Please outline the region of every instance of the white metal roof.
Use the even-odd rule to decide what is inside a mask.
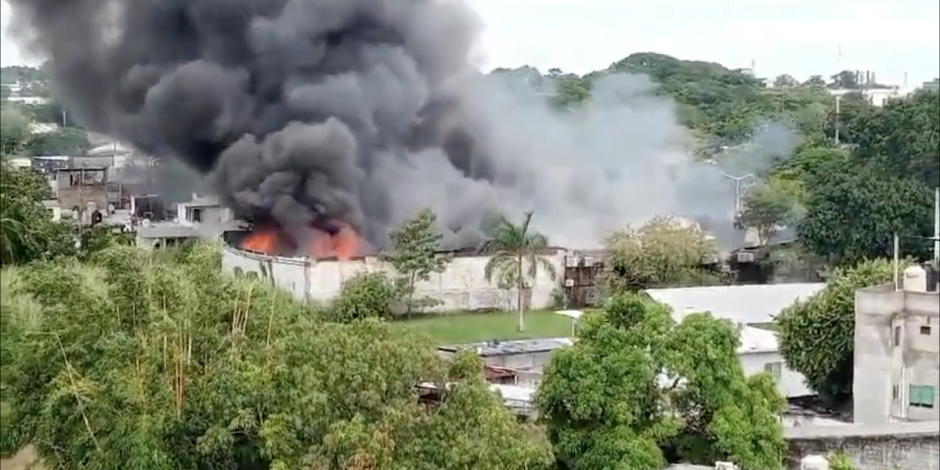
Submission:
[[[659,289],[650,289],[645,291],[650,297],[671,307],[677,320],[692,312],[709,312],[714,316],[731,320],[738,323],[764,323],[773,321],[773,317],[798,300],[805,299],[825,288],[825,283],[793,283],[786,284],[723,286]]]
[[[737,350],[738,354],[749,354],[775,352],[779,352],[778,340],[775,332],[759,328],[744,326],[740,331],[739,340],[740,338],[740,344]]]

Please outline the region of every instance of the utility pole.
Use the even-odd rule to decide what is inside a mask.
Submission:
[[[940,187],[935,188],[935,203],[934,226],[934,230],[933,239],[934,243],[933,250],[934,260],[940,262]]]
[[[835,119],[834,142],[836,146],[840,146],[840,139],[841,117],[841,95],[835,95]]]

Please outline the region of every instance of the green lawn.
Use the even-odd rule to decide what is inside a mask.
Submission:
[[[431,316],[410,320],[395,321],[391,324],[396,328],[406,329],[427,335],[439,344],[457,344],[477,342],[497,339],[502,340],[559,337],[567,337],[571,335],[572,327],[571,319],[548,311],[531,311],[525,313],[525,331],[521,333],[516,331],[517,313],[513,312],[479,313],[454,313]]]

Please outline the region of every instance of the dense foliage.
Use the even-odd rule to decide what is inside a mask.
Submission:
[[[33,171],[13,167],[11,156],[83,155],[92,143],[53,95],[42,68],[4,67],[0,127],[3,161],[0,201],[0,260],[4,266],[2,306],[2,400],[12,413],[3,417],[3,449],[10,450],[32,442],[49,467],[104,469],[352,469],[389,470],[541,469],[555,461],[557,469],[661,469],[667,462],[731,460],[745,468],[778,469],[785,449],[776,415],[783,403],[768,375],[744,376],[735,354],[738,338],[733,324],[695,313],[676,323],[664,307],[623,292],[655,287],[709,284],[726,280],[702,265],[714,254],[714,246],[700,228],[662,219],[611,234],[606,279],[609,304],[582,320],[577,343],[554,356],[537,399],[551,450],[512,418],[485,385],[479,362],[469,355],[443,362],[425,340],[391,328],[381,320],[426,305],[413,288],[448,262],[436,252],[440,239],[432,212],[424,213],[392,235],[393,243],[385,258],[397,267],[394,274],[364,273],[348,280],[334,303],[317,311],[255,280],[221,275],[212,245],[199,245],[168,260],[122,246],[128,240],[100,227],[77,235],[72,225],[52,222],[42,202],[48,195],[46,183]],[[562,112],[576,112],[591,99],[594,81],[606,75],[625,72],[647,74],[658,86],[655,92],[676,102],[678,119],[692,131],[697,158],[718,159],[747,141],[763,122],[782,122],[800,131],[803,144],[758,176],[758,184],[745,190],[737,224],[754,231],[766,246],[782,231],[796,232],[800,256],[826,259],[835,269],[823,292],[780,313],[780,344],[789,367],[804,374],[812,388],[838,403],[851,392],[855,289],[888,280],[889,264],[866,259],[888,256],[892,231],[908,237],[930,235],[932,190],[940,181],[940,97],[927,90],[874,107],[851,72],[813,77],[802,83],[785,74],[768,82],[717,64],[638,52],[584,77],[553,68],[544,74],[531,67],[493,71],[538,88]],[[520,330],[524,328],[525,291],[536,275],[554,276],[554,268],[543,255],[549,241],[529,228],[532,214],[507,214],[489,226],[487,277],[516,296]],[[437,405],[419,402],[414,386],[432,382],[443,396]],[[27,104],[13,100],[13,81],[29,95],[49,98],[45,103]],[[905,243],[905,255],[925,259],[928,243]],[[38,132],[37,122],[62,126]],[[854,90],[835,99],[829,89]]]
[[[668,218],[656,218],[638,227],[629,227],[610,233],[606,241],[607,258],[603,280],[603,286],[607,292],[635,291],[644,289],[671,286],[687,286],[717,283],[720,277],[706,266],[717,259],[717,246],[698,226],[686,221]]]
[[[778,416],[784,404],[771,377],[763,373],[746,378],[736,352],[739,342],[737,328],[729,321],[716,319],[707,314],[692,314],[675,324],[668,308],[631,293],[612,297],[602,313],[591,314],[582,320],[575,345],[557,352],[546,369],[537,400],[540,415],[546,423],[560,469],[583,469],[654,470],[663,468],[667,460],[709,464],[719,460],[731,460],[744,468],[779,469],[786,449]]]
[[[534,469],[548,458],[546,450],[529,441],[523,429],[484,382],[480,363],[472,354],[444,363],[424,340],[394,330],[380,322],[323,323],[287,294],[247,279],[220,274],[217,247],[209,245],[194,250],[180,262],[160,263],[134,248],[116,247],[100,252],[94,264],[42,263],[26,268],[14,289],[30,298],[34,308],[4,308],[4,353],[10,355],[5,399],[11,404],[9,448],[32,442],[48,464],[63,468],[174,470],[219,468],[260,469]],[[435,384],[444,396],[438,405],[422,405],[414,388],[421,383]]]
[[[851,396],[854,364],[855,290],[889,282],[893,275],[893,263],[886,260],[862,261],[852,268],[835,270],[822,291],[784,310],[776,319],[781,353],[790,368],[804,375],[808,386],[837,405]]]

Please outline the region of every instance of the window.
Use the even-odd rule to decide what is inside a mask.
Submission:
[[[929,326],[921,326],[919,330],[921,335],[931,335],[931,327]]]
[[[896,326],[895,328],[894,326],[894,332],[893,345],[895,346],[899,346],[901,342],[901,328],[900,326]]]
[[[892,385],[892,400],[897,400],[899,396],[899,389],[898,385],[894,385],[893,387]]]
[[[195,222],[201,222],[202,216],[202,209],[196,208],[197,209],[192,209],[192,221]]]
[[[925,385],[909,385],[909,403],[911,407],[933,408],[935,399],[935,389],[933,386]]]
[[[772,362],[764,364],[764,371],[770,375],[774,380],[779,381],[781,377],[782,373],[782,362]]]

